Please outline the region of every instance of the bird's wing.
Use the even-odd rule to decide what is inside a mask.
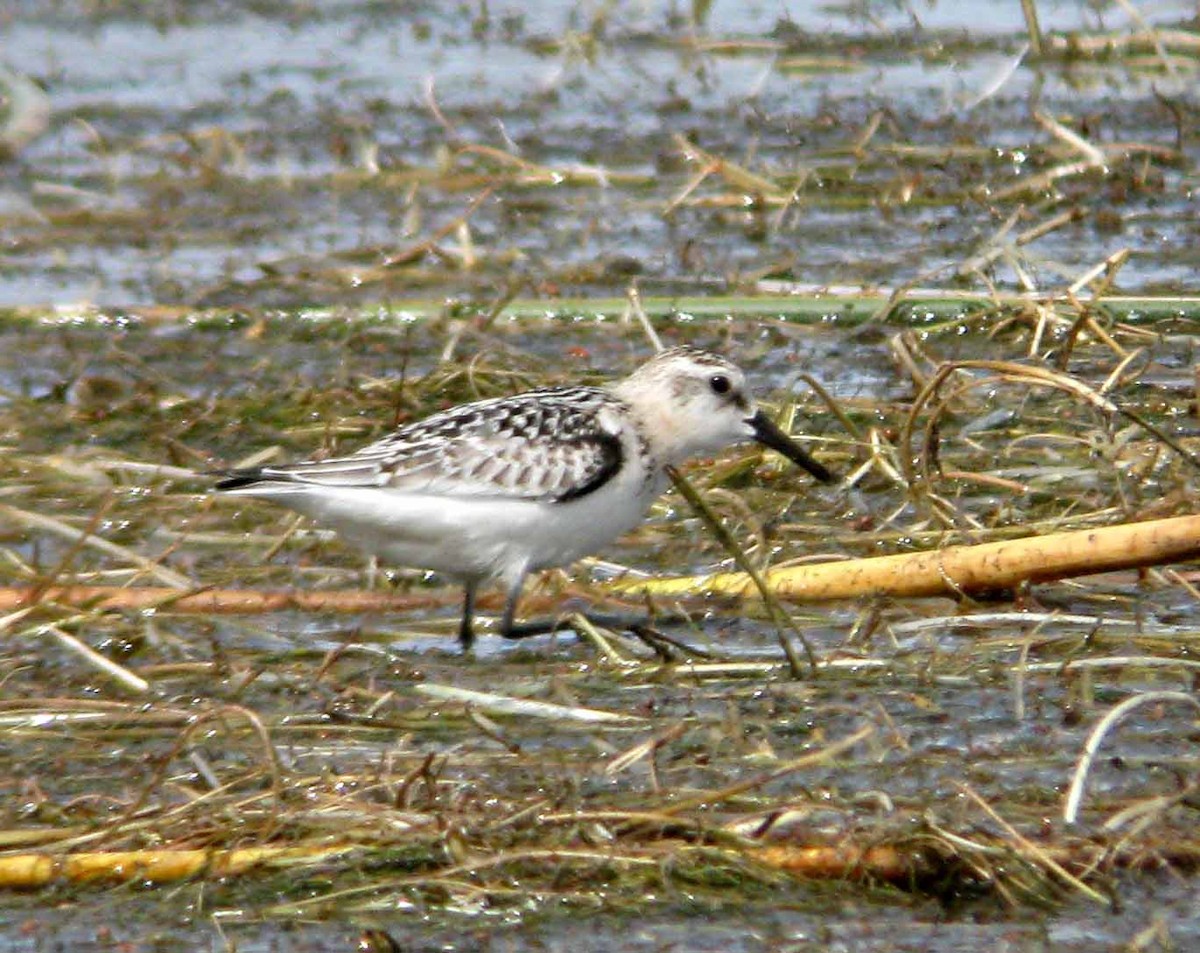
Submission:
[[[618,429],[620,401],[612,395],[596,388],[564,388],[535,391],[513,397],[480,401],[450,409],[404,427],[349,456],[228,474],[218,489],[239,489],[265,481],[347,487],[384,487],[403,491],[465,496],[486,496],[563,501],[586,495],[605,483],[621,467],[623,451]]]

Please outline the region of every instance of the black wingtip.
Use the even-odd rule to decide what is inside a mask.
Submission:
[[[264,478],[263,470],[257,468],[253,469],[216,471],[209,475],[222,478],[215,484],[214,489],[218,491],[231,491],[254,485],[261,482]]]

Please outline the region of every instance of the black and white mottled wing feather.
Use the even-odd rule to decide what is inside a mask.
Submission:
[[[347,457],[229,473],[217,489],[236,490],[264,482],[393,488],[399,491],[563,501],[584,496],[608,481],[622,465],[622,445],[616,428],[624,405],[612,394],[597,388],[543,388],[513,397],[486,400],[456,407],[406,426]]]

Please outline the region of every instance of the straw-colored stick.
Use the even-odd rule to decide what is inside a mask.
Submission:
[[[0,856],[0,888],[30,889],[58,881],[77,882],[104,880],[163,883],[201,875],[221,877],[242,873],[255,866],[275,866],[322,862],[348,850],[347,846],[287,847],[268,846],[230,850],[155,850],[108,852],[89,852],[61,855],[36,853]]]
[[[954,546],[927,552],[780,568],[765,573],[767,586],[781,598],[816,601],[878,595],[904,597],[955,596],[965,593],[1010,588],[1024,582],[1036,582],[1176,562],[1200,557],[1200,515],[1179,517],[967,546]],[[618,591],[677,596],[700,592],[753,597],[757,592],[750,578],[740,572],[710,575],[637,580],[612,584]]]
[[[177,849],[66,853],[31,853],[0,856],[0,889],[31,889],[59,882],[81,883],[99,881],[164,883],[203,876],[217,878],[238,875],[257,868],[322,865],[354,850],[371,850],[371,845],[342,844],[325,846],[257,847],[231,850]],[[847,838],[837,845],[802,842],[744,846],[740,852],[760,863],[800,877],[843,880],[856,875],[905,884],[921,873],[936,872],[943,862],[927,844],[858,844]],[[1136,869],[1157,865],[1174,854],[1182,864],[1195,863],[1195,852],[1183,843],[1153,851],[1122,851],[1108,858],[1121,867]],[[1099,847],[1086,843],[1041,848],[1044,857],[1074,870],[1092,865]],[[529,851],[479,858],[475,868],[519,861],[533,855],[562,859],[587,857],[611,861],[611,855],[585,855],[580,852]],[[628,858],[639,862],[660,864],[668,851],[681,849],[665,842],[659,854]],[[437,872],[443,878],[460,872],[460,866]],[[622,814],[620,818],[636,820],[636,815]],[[651,815],[647,821],[663,820],[660,815]]]
[[[355,613],[363,612],[412,611],[417,609],[442,607],[461,597],[456,593],[448,599],[447,594],[409,595],[361,590],[313,591],[292,590],[206,589],[183,593],[177,589],[165,587],[53,586],[43,590],[30,586],[0,587],[0,613],[29,608],[31,598],[35,604],[45,603],[110,610],[139,610],[158,609],[180,613],[253,614],[294,610]]]

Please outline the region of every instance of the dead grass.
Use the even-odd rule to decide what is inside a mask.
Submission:
[[[756,114],[754,137],[683,134],[718,114],[697,110],[659,156],[660,141],[610,167],[477,144],[470,109],[448,115],[430,83],[424,105],[438,132],[395,168],[382,168],[368,129],[318,182],[246,170],[277,167],[274,134],[214,129],[90,138],[115,197],[64,187],[16,232],[24,254],[140,247],[186,231],[193,250],[275,247],[265,226],[299,229],[328,209],[326,193],[380,199],[392,240],[333,241],[314,253],[255,254],[208,285],[161,289],[160,301],[237,302],[237,308],[13,309],[0,325],[0,578],[0,885],[51,890],[189,883],[219,921],[415,911],[426,918],[645,908],[683,898],[702,911],[812,897],[814,881],[870,900],[995,905],[1014,916],[1068,902],[1117,908],[1120,872],[1192,874],[1197,866],[1196,574],[1160,567],[932,600],[868,595],[821,607],[656,593],[620,600],[607,584],[614,576],[783,571],[816,560],[914,553],[1179,516],[1195,510],[1197,298],[1128,298],[1117,293],[1131,258],[1175,253],[1166,242],[1139,249],[1134,225],[1153,231],[1186,188],[1187,97],[1154,91],[1166,134],[1135,142],[1110,131],[1147,126],[1112,106],[1113,124],[1033,108],[1019,148],[970,115],[1009,81],[1024,51],[968,98],[912,114],[836,99],[800,119]],[[740,448],[696,468],[624,544],[532,586],[524,610],[557,614],[579,634],[459,656],[452,646],[458,593],[415,572],[368,565],[317,529],[264,506],[207,497],[203,470],[347,448],[451,403],[623,370],[648,351],[645,332],[734,350],[768,387],[770,404],[844,480],[836,491],[814,490],[767,455]],[[711,67],[750,48],[779,55],[772,70],[846,70],[902,49],[917,62],[974,51],[970,37],[869,36],[849,60],[844,39],[797,32],[767,39],[711,36],[701,22],[657,42],[691,49]],[[1032,55],[1071,76],[1153,71],[1187,79],[1199,41],[1184,30],[1045,37],[1026,3]],[[799,244],[843,249],[850,217],[921,234],[919,257],[944,263],[881,289],[807,287]],[[601,229],[623,219],[670,234],[644,246],[677,263],[655,276],[697,297],[563,298],[563,291],[617,293],[648,263],[616,255]],[[568,66],[586,62],[610,35],[600,14],[576,34],[542,41]],[[1067,274],[1044,249],[1089,224],[1100,236],[1089,262]],[[576,246],[606,241],[593,260],[554,257],[538,271],[515,235]],[[577,612],[616,608],[651,620],[631,633],[588,623]],[[393,305],[266,312],[266,302],[388,301]],[[875,277],[862,252],[854,285]]]
[[[306,325],[257,320],[179,335],[59,329],[64,348],[99,347],[106,368],[63,383],[56,397],[9,395],[2,432],[21,435],[4,457],[3,575],[37,596],[0,617],[8,650],[0,664],[5,807],[0,818],[0,879],[14,887],[78,880],[208,880],[226,916],[319,916],[411,906],[457,913],[496,909],[634,907],[676,890],[717,903],[831,878],[853,891],[864,881],[939,899],[987,896],[1004,904],[1111,903],[1111,874],[1124,868],[1194,869],[1196,776],[1191,714],[1160,701],[1190,690],[1194,592],[1185,573],[1115,574],[1002,595],[1000,605],[867,599],[820,609],[782,608],[814,650],[816,678],[781,657],[775,623],[752,606],[708,601],[702,621],[663,627],[670,642],[581,626],[584,637],[461,659],[451,650],[455,596],[408,573],[396,575],[397,594],[337,543],[267,508],[212,502],[189,472],[278,446],[278,455],[345,446],[446,403],[524,388],[549,377],[544,358],[464,317],[405,333],[383,323]],[[863,556],[1186,512],[1196,472],[1185,456],[1111,410],[1114,402],[1163,429],[1192,413],[1193,380],[1177,361],[1186,337],[1126,323],[1067,297],[1008,303],[920,333],[885,323],[851,347],[856,367],[894,365],[912,378],[911,391],[858,392],[837,360],[810,366],[828,392],[797,405],[819,455],[846,478],[837,492],[813,491],[758,451],[738,450],[690,473],[692,484],[756,566],[779,566],[815,555]],[[639,532],[569,582],[554,573],[531,591],[531,608],[606,604],[601,578],[620,565],[671,573],[721,565],[725,551],[672,495]],[[147,605],[56,599],[61,586],[142,587],[171,581],[182,600],[198,585],[296,589],[295,601],[255,619],[187,612],[171,595]],[[762,343],[745,349],[760,378],[830,341],[831,332],[755,319]],[[638,328],[565,332],[549,349],[615,368],[640,348]],[[1119,762],[1087,759],[1087,789],[1061,804],[1092,726],[1120,705],[1137,710],[1104,745]],[[488,346],[470,360],[438,365],[433,357],[467,333]],[[363,599],[346,624],[307,603]],[[214,368],[254,354],[255,384]],[[771,394],[789,412],[804,392]],[[381,615],[371,601],[405,610]]]

